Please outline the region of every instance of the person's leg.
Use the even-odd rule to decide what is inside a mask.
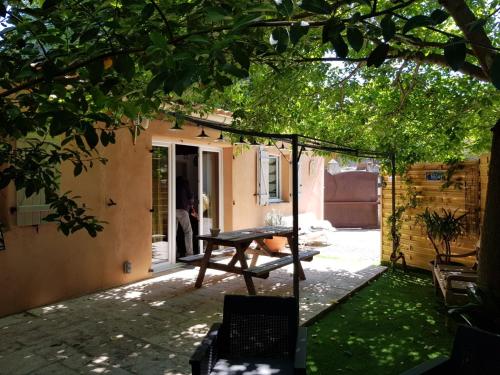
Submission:
[[[186,251],[186,256],[193,255],[193,233],[192,228],[190,223],[189,214],[186,210],[178,209],[176,211],[176,217],[184,232],[184,236]]]

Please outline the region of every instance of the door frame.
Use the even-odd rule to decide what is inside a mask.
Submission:
[[[176,234],[173,225],[175,218],[175,204],[172,205],[172,201],[175,203],[175,177],[176,173],[175,168],[175,162],[171,162],[175,159],[175,144],[171,142],[152,140],[152,147],[162,147],[167,148],[168,152],[168,211],[167,226],[168,248],[168,255],[169,261],[161,263],[155,266],[152,265],[153,272],[161,272],[169,268],[173,264],[175,264],[175,242],[171,239],[175,239]]]
[[[203,227],[202,195],[203,191],[203,152],[213,152],[218,154],[218,166],[219,174],[218,179],[219,191],[219,195],[218,199],[219,205],[218,209],[219,211],[219,228],[222,232],[224,229],[224,213],[223,206],[224,208],[223,200],[224,194],[223,163],[222,159],[223,153],[223,148],[214,147],[206,146],[198,146],[198,182],[199,180],[198,189],[198,197],[200,198],[198,203],[198,212],[200,217],[199,224],[199,232],[200,234]],[[203,241],[199,240],[199,245],[200,253],[203,253],[204,251],[202,244]]]
[[[176,238],[176,226],[174,226],[176,215],[175,209],[176,195],[175,183],[176,179],[176,145],[184,145],[198,148],[198,197],[201,197],[203,190],[203,152],[205,151],[218,153],[219,182],[219,226],[222,232],[224,228],[224,204],[223,200],[224,194],[223,152],[223,148],[196,144],[197,143],[166,141],[152,139],[152,146],[159,147],[164,147],[168,149],[168,177],[169,181],[168,188],[169,204],[168,211],[168,227],[167,234],[169,239],[168,243],[169,261],[158,265],[153,270],[153,272],[159,272],[163,271],[171,266],[176,264],[176,248],[174,239]],[[202,213],[202,200],[199,198],[198,209],[198,213]],[[203,228],[202,223],[203,218],[200,214],[199,227],[199,231]],[[200,241],[200,253],[204,252],[202,245],[202,241]]]

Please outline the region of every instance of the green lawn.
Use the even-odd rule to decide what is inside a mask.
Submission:
[[[309,328],[308,353],[308,374],[328,375],[333,373],[358,374],[397,374],[425,360],[449,354],[451,347],[453,336],[444,325],[445,311],[439,300],[435,296],[430,275],[411,273],[404,274],[400,271],[392,272],[388,271],[378,279],[346,301],[338,305],[335,309]]]

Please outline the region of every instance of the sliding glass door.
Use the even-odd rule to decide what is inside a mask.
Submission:
[[[169,147],[154,145],[152,149],[152,267],[154,271],[159,265],[170,262],[171,258],[170,242],[171,240],[169,235],[170,219],[169,209],[170,205],[170,198],[169,189],[170,185],[169,170]]]
[[[220,195],[221,190],[220,171],[220,153],[216,151],[201,150],[201,199],[200,206],[201,227],[200,229],[202,234],[209,234],[211,228],[221,228],[221,218]]]

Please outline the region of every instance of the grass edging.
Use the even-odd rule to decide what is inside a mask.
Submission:
[[[316,322],[333,310],[339,305],[356,293],[367,286],[370,282],[378,278],[383,274],[390,268],[386,267],[384,270],[366,280],[361,284],[352,290],[347,293],[335,302],[328,307],[321,311],[317,314],[300,325],[304,327],[308,327]]]

